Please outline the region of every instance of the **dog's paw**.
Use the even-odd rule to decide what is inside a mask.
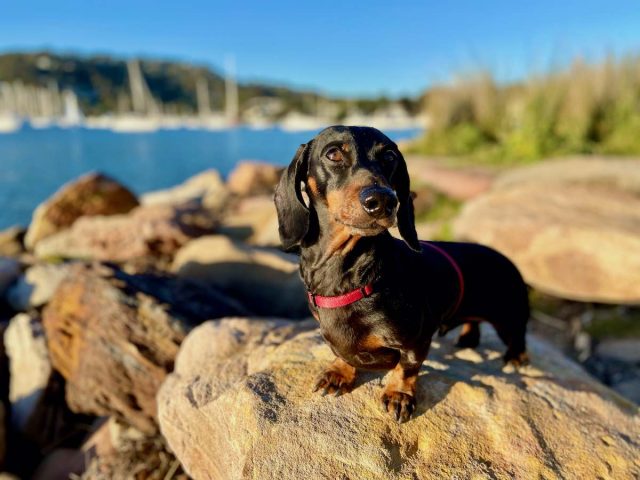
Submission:
[[[403,423],[409,420],[412,416],[416,407],[416,400],[414,395],[402,392],[392,391],[387,391],[385,390],[381,398],[381,404],[384,411],[392,415],[398,423]]]
[[[340,372],[333,370],[327,370],[319,377],[313,391],[315,392],[321,389],[321,395],[332,394],[335,396],[339,396],[352,390],[355,383],[355,376],[348,376]]]
[[[522,352],[518,354],[511,354],[507,353],[503,358],[505,363],[504,369],[509,372],[517,371],[521,368],[530,364],[529,355],[525,352]]]

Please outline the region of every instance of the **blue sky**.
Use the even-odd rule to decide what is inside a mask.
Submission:
[[[489,67],[502,80],[516,79],[530,72],[546,70],[566,63],[577,54],[594,60],[610,53],[640,52],[640,2],[628,0],[565,0],[525,2],[512,1],[313,1],[198,1],[192,2],[132,1],[49,1],[3,0],[0,9],[0,51],[47,48],[65,52],[102,53],[186,60],[221,68],[227,55],[235,55],[240,80],[258,80],[314,89],[324,93],[341,95],[416,94],[431,84],[448,80],[453,74]]]

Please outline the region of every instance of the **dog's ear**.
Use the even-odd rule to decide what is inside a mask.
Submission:
[[[274,199],[278,218],[280,239],[285,251],[293,250],[301,244],[309,229],[311,212],[305,204],[301,188],[301,184],[306,181],[308,173],[308,157],[312,142],[300,146],[288,168],[284,171],[275,191]]]
[[[399,208],[397,214],[397,223],[400,234],[407,245],[413,250],[418,252],[422,251],[421,245],[416,232],[415,224],[413,198],[410,188],[410,180],[405,160],[398,148],[395,149],[398,155],[398,162],[392,177],[392,183],[398,197],[399,203]]]

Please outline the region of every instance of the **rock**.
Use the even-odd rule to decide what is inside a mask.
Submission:
[[[11,423],[14,433],[20,436],[18,445],[12,445],[11,460],[21,468],[29,468],[28,463],[38,456],[38,452],[46,451],[86,434],[87,417],[75,414],[68,409],[64,396],[64,381],[52,368],[48,353],[44,332],[39,318],[25,314],[18,314],[11,321],[4,335],[4,343],[9,360],[10,374],[9,397],[11,405]]]
[[[454,233],[457,238],[486,244],[499,250],[514,261],[529,284],[545,293],[567,299],[619,304],[640,304],[640,196],[624,191],[611,189],[607,187],[581,185],[527,184],[493,191],[468,203],[454,223]]]
[[[229,175],[227,182],[227,186],[230,192],[240,196],[249,196],[265,194],[272,194],[280,178],[283,168],[273,165],[267,163],[251,161],[240,161]]]
[[[155,433],[155,394],[167,373],[171,371],[178,347],[188,330],[204,320],[232,315],[245,310],[236,302],[224,297],[214,289],[171,277],[151,275],[129,275],[114,267],[78,264],[73,267],[43,311],[43,321],[52,365],[66,380],[66,396],[69,407],[75,412],[99,415],[112,415],[146,433]]]
[[[306,298],[305,289],[298,273],[298,260],[296,256],[283,253],[274,249],[258,248],[235,242],[222,235],[202,237],[192,241],[186,245],[176,254],[172,268],[178,277],[200,281],[226,292],[246,306],[256,315],[292,318],[305,318],[310,316]]]
[[[207,322],[190,333],[179,352],[174,372],[167,378],[158,395],[159,420],[163,435],[189,475],[197,479],[277,478],[282,480],[305,478],[394,479],[419,478],[634,478],[640,474],[637,451],[640,440],[640,416],[637,408],[597,382],[549,344],[531,335],[529,339],[532,364],[519,374],[503,372],[501,356],[504,349],[490,327],[484,329],[480,350],[454,350],[452,338],[435,343],[418,380],[419,405],[415,418],[401,426],[379,407],[380,384],[378,374],[366,374],[353,392],[336,398],[310,392],[317,376],[333,357],[317,330],[305,331],[310,324],[289,324],[277,321],[260,323],[242,319],[226,319],[220,322]],[[604,443],[603,437],[610,438],[615,444]]]
[[[609,188],[609,189],[640,193],[640,160],[635,159],[596,157],[576,157],[559,160],[551,160],[509,171],[497,178],[493,186],[498,189],[502,189],[525,185],[580,185]]]
[[[20,263],[16,260],[9,258],[4,258],[0,257],[0,298],[7,289],[19,276],[21,272],[21,268]]]
[[[428,160],[421,157],[409,156],[407,162],[413,184],[427,184],[437,191],[457,200],[468,200],[488,191],[491,187],[495,174],[485,169],[476,168],[448,167],[440,163]]]
[[[10,361],[10,385],[9,396],[12,408],[11,422],[18,431],[25,431],[29,422],[37,412],[37,406],[44,394],[52,374],[52,369],[48,354],[45,335],[39,318],[25,314],[18,314],[10,322],[4,337],[5,349]]]
[[[138,205],[135,195],[118,182],[100,173],[89,173],[65,185],[46,201],[37,207],[25,238],[27,248],[32,249],[42,239],[69,227],[81,216],[109,215],[126,213]]]
[[[0,232],[0,256],[12,257],[16,257],[25,252],[25,250],[23,242],[26,229],[18,226],[14,226]]]
[[[615,359],[621,361],[640,365],[640,338],[629,338],[627,339],[607,339],[599,342],[595,351],[596,354],[602,356]]]
[[[122,262],[148,256],[153,257],[172,254],[191,239],[214,231],[217,224],[217,216],[196,203],[177,207],[166,205],[158,205],[139,207],[135,209],[128,215],[117,215],[106,217],[87,217],[79,219],[71,228],[39,242],[35,250],[36,255],[41,258],[55,257],[93,259],[107,261]]]
[[[215,170],[211,169],[200,173],[190,178],[183,183],[170,189],[151,192],[141,195],[141,203],[144,205],[167,205],[178,206],[185,203],[196,201],[206,205],[208,207],[218,211],[224,206],[228,192],[224,183],[219,173]]]
[[[244,241],[249,244],[258,246],[281,247],[278,229],[278,221],[272,195],[261,195],[241,199],[229,208],[224,217],[220,232],[235,239]]]
[[[40,263],[31,267],[22,275],[18,279],[8,290],[6,296],[8,302],[15,311],[26,311],[32,308],[37,308],[47,303],[59,284],[66,276],[70,268],[70,264],[56,264]]]

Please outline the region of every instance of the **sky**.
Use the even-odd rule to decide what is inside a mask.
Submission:
[[[478,0],[424,1],[280,1],[276,0],[196,1],[58,1],[0,0],[0,52],[20,50],[52,49],[63,53],[108,54],[129,57],[140,56],[193,62],[221,70],[227,57],[235,58],[237,77],[243,81],[258,81],[312,89],[325,94],[342,96],[417,95],[430,85],[448,81],[454,76],[481,69],[490,69],[500,80],[509,81],[564,65],[577,56],[594,61],[608,54],[622,55],[640,51],[640,2],[636,0],[538,0],[534,2]]]

